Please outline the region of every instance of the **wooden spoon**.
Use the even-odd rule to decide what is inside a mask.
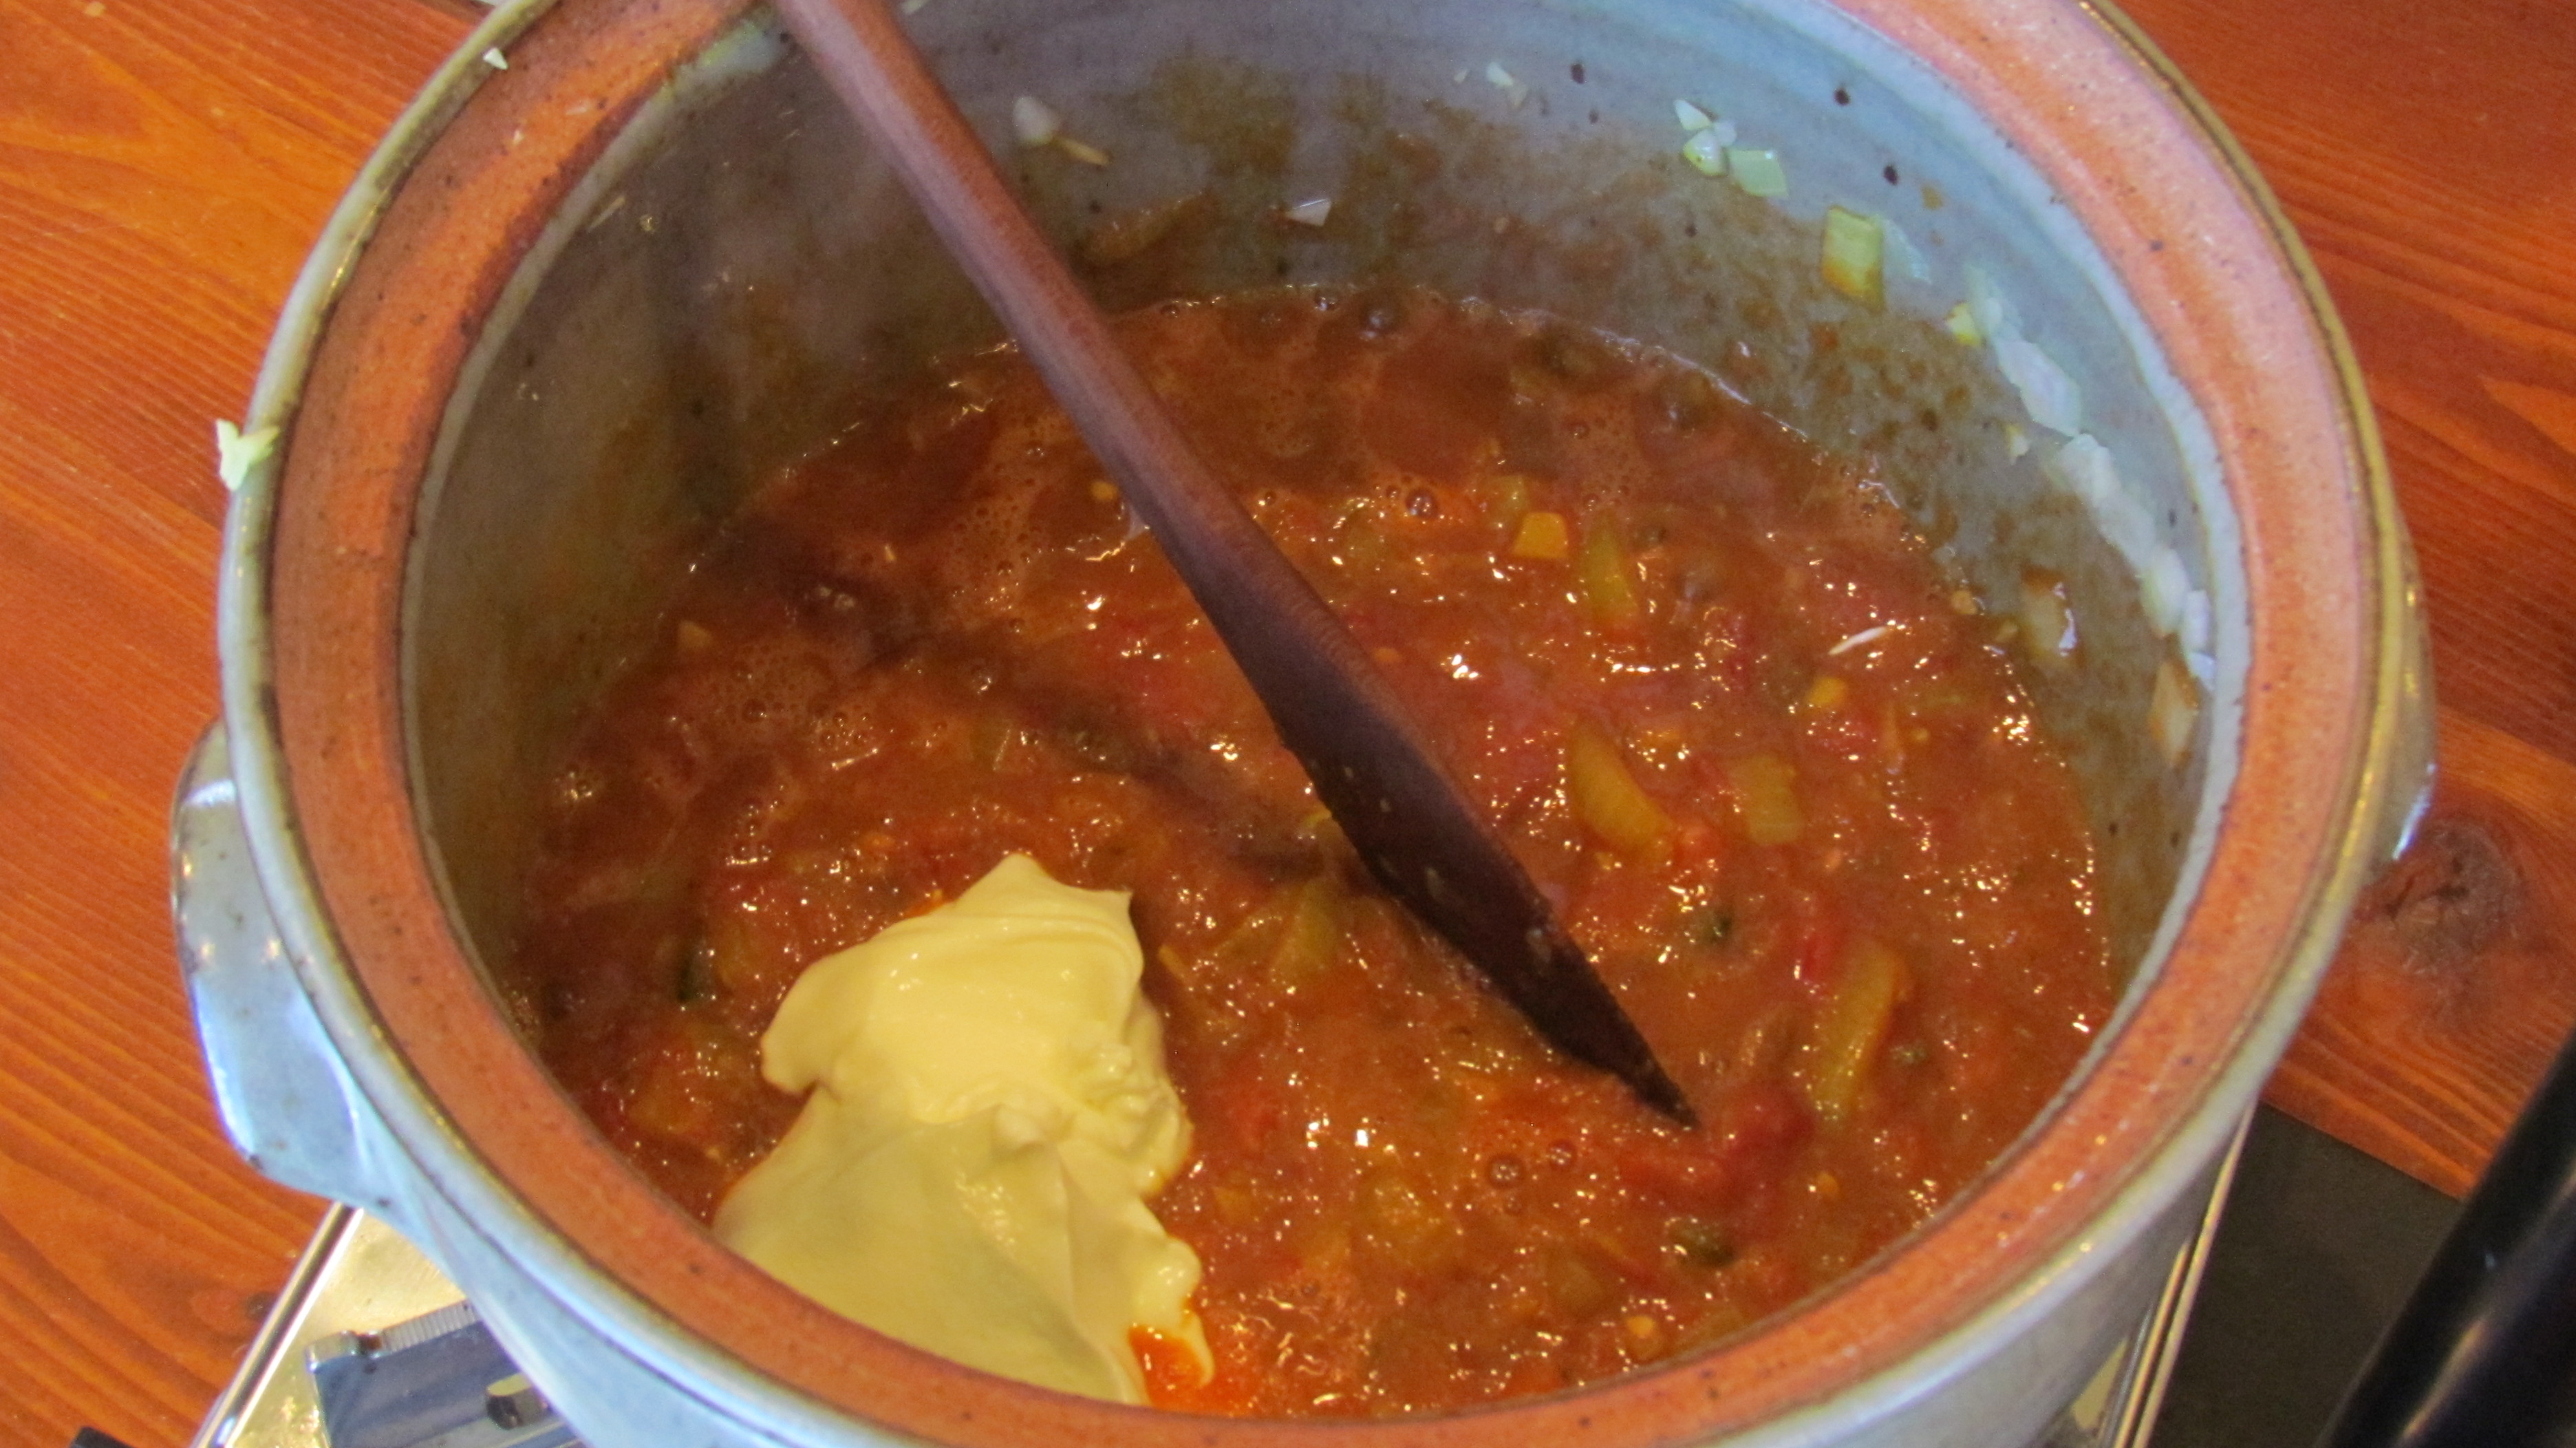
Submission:
[[[1379,882],[1490,978],[1543,1035],[1570,1054],[1619,1076],[1647,1102],[1688,1126],[1694,1111],[1521,866],[1435,758],[1434,752],[1343,624],[1188,446],[1073,278],[1003,182],[991,159],[882,0],[779,0],[778,9],[834,89],[886,155],[951,251],[1034,363],[1202,606],[1324,802]]]

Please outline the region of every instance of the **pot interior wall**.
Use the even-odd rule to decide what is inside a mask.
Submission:
[[[2027,671],[2043,717],[2076,759],[2103,854],[2103,904],[2123,969],[2144,964],[2196,829],[2215,828],[2204,777],[2226,720],[2207,708],[2186,763],[2170,767],[2144,727],[2162,641],[2141,610],[2139,584],[2080,501],[2042,472],[2053,438],[2015,458],[2005,425],[2030,425],[1984,349],[1958,345],[1939,326],[1975,266],[2003,281],[2028,332],[2082,386],[2087,418],[2199,588],[2238,598],[2225,503],[2196,417],[2044,183],[1919,65],[1837,18],[1766,5],[1634,4],[1612,12],[1549,5],[935,0],[914,21],[953,89],[1106,304],[1277,283],[1411,281],[1509,306],[1544,308],[1679,352],[1831,450],[1875,458],[1892,491],[1990,606],[2011,607],[2026,568],[2065,576],[2083,636],[2072,668]],[[507,962],[537,809],[584,709],[651,635],[697,548],[764,474],[828,438],[859,396],[933,352],[995,341],[996,326],[803,61],[762,22],[747,26],[628,131],[531,256],[485,334],[449,416],[414,547],[406,651],[418,790],[462,934],[487,968]],[[1887,218],[1900,232],[1883,311],[1841,297],[1818,278],[1819,222],[1828,203]],[[1723,115],[1785,164],[1788,196],[1759,200],[1684,164],[1675,98]],[[1008,116],[1018,94],[1041,95],[1114,160],[1102,169],[1012,144]],[[1335,205],[1320,230],[1282,223],[1280,207],[1327,195]]]

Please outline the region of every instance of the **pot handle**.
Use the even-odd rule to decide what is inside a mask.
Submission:
[[[172,902],[182,968],[220,1119],[228,1136],[254,1169],[283,1185],[379,1211],[384,1205],[362,1102],[289,958],[258,879],[231,772],[226,728],[219,720],[198,740],[183,774],[172,816]]]

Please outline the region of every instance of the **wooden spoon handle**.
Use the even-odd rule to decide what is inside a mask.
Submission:
[[[1355,639],[1227,489],[1206,470],[1055,252],[1020,206],[974,134],[882,0],[780,0],[778,8],[836,92],[874,138],[960,264],[1022,346],[1198,600],[1333,815],[1380,883],[1462,951],[1553,1043],[1627,1081],[1647,1102],[1688,1124],[1692,1109],[1522,868],[1449,775]]]

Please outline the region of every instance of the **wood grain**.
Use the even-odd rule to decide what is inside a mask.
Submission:
[[[0,4],[0,406],[0,969],[0,1443],[58,1448],[86,1421],[140,1446],[184,1442],[227,1376],[319,1209],[243,1168],[215,1127],[176,967],[166,905],[166,809],[185,749],[213,714],[212,578],[224,497],[212,474],[210,418],[238,414],[276,312],[303,254],[358,162],[463,27],[428,6],[255,0],[239,4]]]
[[[2576,766],[2456,710],[2444,710],[2440,750],[2445,773],[2413,851],[2369,892],[2356,913],[2343,952],[2268,1093],[2273,1102],[2455,1196],[2465,1191],[2576,1018],[2576,964],[2566,945],[2576,921]]]
[[[2217,108],[2265,174],[2314,255],[2363,364],[2424,575],[2443,718],[2438,762],[2444,778],[2428,841],[2442,857],[2399,875],[2365,913],[2269,1096],[2277,1104],[2453,1193],[2465,1189],[2576,1017],[2576,957],[2565,868],[2576,856],[2568,761],[2576,759],[2576,265],[2576,7],[2545,0],[2488,0],[2446,7],[2371,0],[2329,6],[2213,0],[2140,0],[2129,9]],[[2518,883],[2505,919],[2476,925],[2443,891],[2494,886],[2469,860],[2502,862]]]
[[[222,1381],[318,1209],[243,1170],[214,1127],[173,958],[164,887],[164,812],[186,745],[213,711],[212,568],[224,497],[212,477],[209,419],[238,412],[292,274],[348,176],[473,17],[468,6],[413,0],[0,0],[0,508],[0,1448],[57,1448],[85,1421],[145,1448],[182,1443]],[[2376,895],[2274,1088],[2280,1103],[2449,1190],[2468,1180],[2576,1010],[2567,928],[2576,903],[2576,300],[2576,8],[2560,1],[2136,0],[2132,13],[2204,91],[2269,176],[2316,256],[2364,362],[2424,565],[2443,700],[2443,788],[2423,857]]]

